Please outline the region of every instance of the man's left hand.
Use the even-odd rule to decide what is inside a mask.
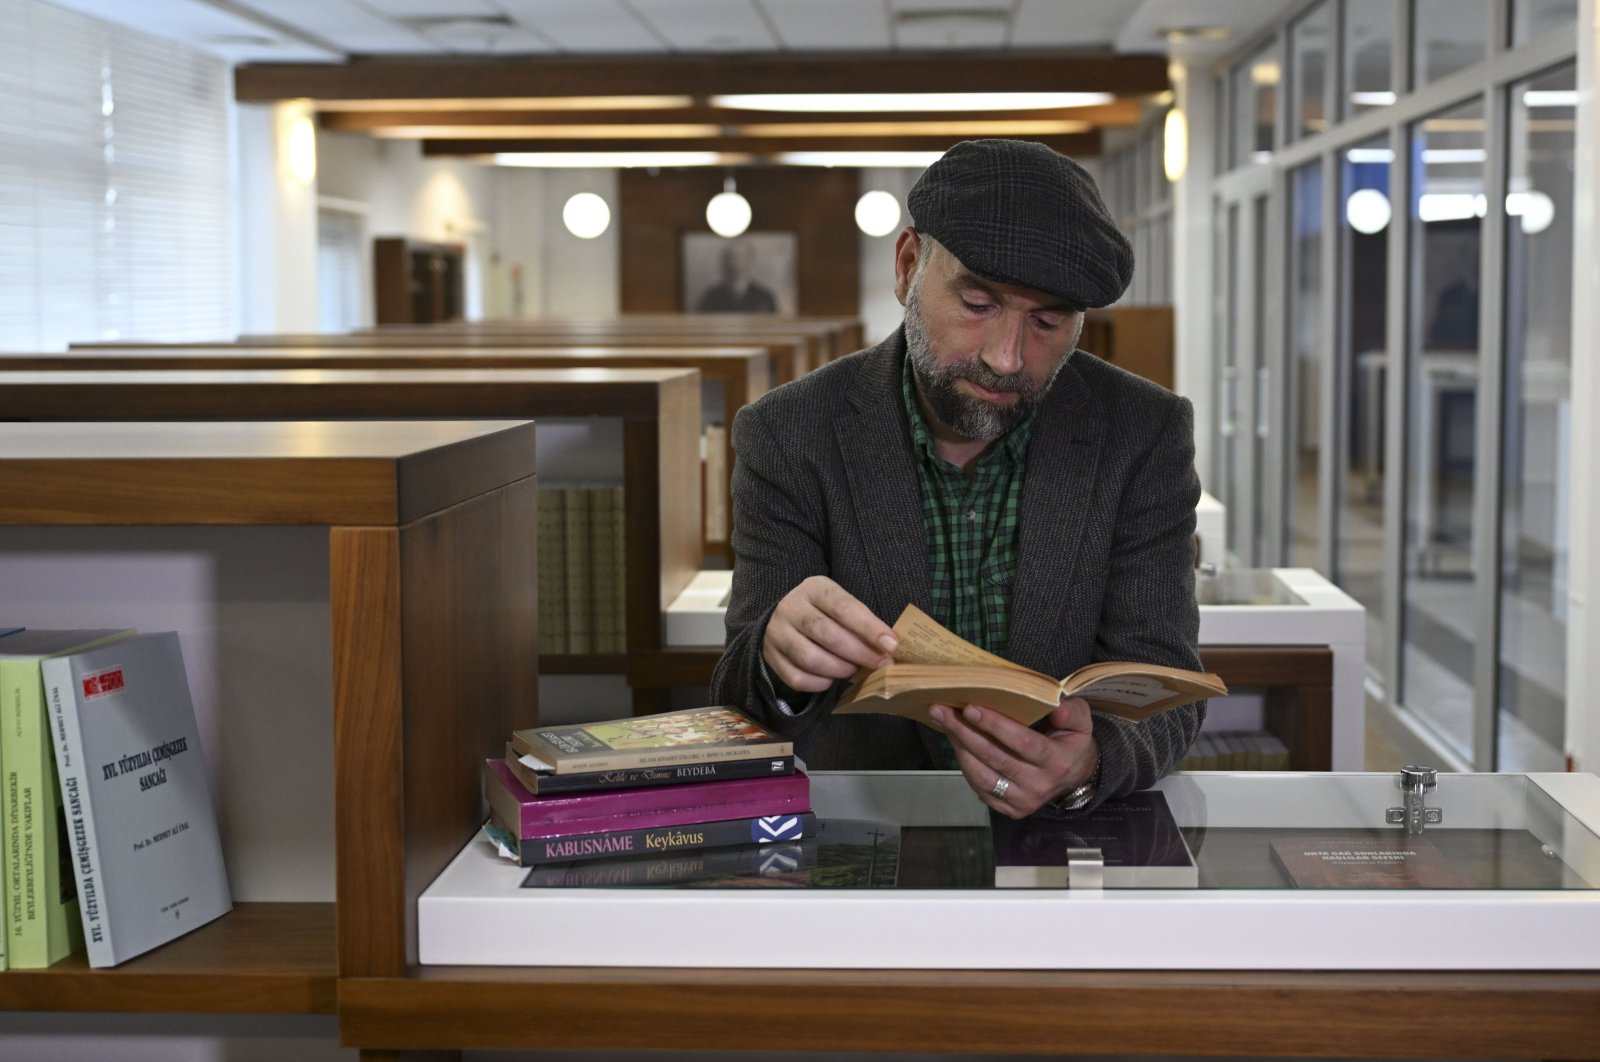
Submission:
[[[958,709],[944,705],[933,705],[930,714],[950,740],[961,769],[970,786],[988,806],[1012,818],[1022,818],[1089,779],[1094,770],[1098,749],[1092,733],[1092,716],[1086,700],[1070,697],[1052,711],[1043,729],[1029,728],[994,710],[971,704]],[[999,777],[1008,781],[1003,798],[994,794]]]

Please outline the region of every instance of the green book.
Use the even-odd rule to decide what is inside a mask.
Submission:
[[[131,635],[133,630],[52,630],[30,629],[8,636],[0,646],[0,800],[0,822],[3,826],[6,961],[14,969],[46,968],[82,946],[82,929],[68,847],[64,842],[65,821],[45,703],[40,663],[43,659]]]

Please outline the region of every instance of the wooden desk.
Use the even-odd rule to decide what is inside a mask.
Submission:
[[[71,344],[65,357],[105,353],[130,353],[155,350],[218,349],[275,351],[287,348],[305,348],[321,350],[368,349],[389,350],[411,348],[542,352],[547,349],[561,351],[582,347],[615,348],[695,348],[724,350],[733,347],[756,347],[765,351],[771,360],[770,378],[773,386],[798,378],[814,366],[809,340],[797,336],[755,338],[739,341],[728,335],[679,333],[667,335],[626,330],[617,332],[589,329],[503,333],[464,333],[400,330],[350,334],[295,334],[243,336],[236,340],[187,343],[142,343],[104,342]]]
[[[502,349],[491,347],[302,347],[164,346],[150,345],[126,349],[100,348],[75,350],[65,354],[0,354],[0,372],[96,372],[145,370],[335,369],[646,368],[682,367],[698,370],[703,380],[717,385],[721,424],[729,429],[738,410],[762,396],[772,385],[770,358],[763,347],[622,347],[590,346],[538,349]],[[730,431],[724,433],[723,475],[719,484],[707,481],[706,490],[721,489],[724,513],[731,514],[731,475],[734,457]],[[732,563],[731,546],[726,536],[705,536],[704,551]]]
[[[43,420],[198,420],[487,417],[618,417],[622,419],[626,556],[628,654],[545,655],[545,672],[621,673],[631,655],[655,656],[662,645],[662,612],[698,569],[700,553],[699,480],[699,377],[691,369],[295,370],[198,371],[0,373],[0,418]],[[640,690],[662,688],[644,672]]]
[[[1126,1055],[1229,1055],[1458,1058],[1593,1058],[1600,1049],[1600,975],[1584,973],[1053,971],[817,971],[422,967],[406,978],[344,980],[340,986],[341,1031],[346,1044],[368,1048],[599,1050],[733,1050]]]
[[[331,628],[335,903],[244,903],[220,920],[111,970],[87,970],[80,954],[45,970],[0,972],[0,1007],[21,1010],[238,1013],[333,1013],[337,978],[401,972],[417,895],[481,822],[480,757],[494,753],[507,731],[537,720],[536,603],[534,599],[535,461],[533,425],[525,422],[367,422],[356,423],[0,424],[0,533],[33,529],[172,527],[196,534],[210,527],[326,527]]]

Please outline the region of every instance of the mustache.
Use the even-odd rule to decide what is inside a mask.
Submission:
[[[941,382],[949,383],[959,379],[964,379],[992,392],[1003,393],[1014,393],[1025,396],[1032,393],[1033,387],[1031,380],[1021,373],[1005,376],[997,374],[979,359],[955,363],[945,367],[938,373]]]

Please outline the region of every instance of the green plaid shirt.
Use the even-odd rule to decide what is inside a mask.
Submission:
[[[1034,419],[1032,415],[1004,436],[1001,443],[980,457],[970,474],[940,458],[917,399],[909,356],[903,370],[902,391],[911,430],[923,507],[923,526],[930,580],[931,616],[958,635],[992,653],[1003,654],[1008,639],[1011,597],[1015,573],[1022,487],[1025,459]],[[954,768],[957,764],[947,742],[941,741],[941,767]]]

